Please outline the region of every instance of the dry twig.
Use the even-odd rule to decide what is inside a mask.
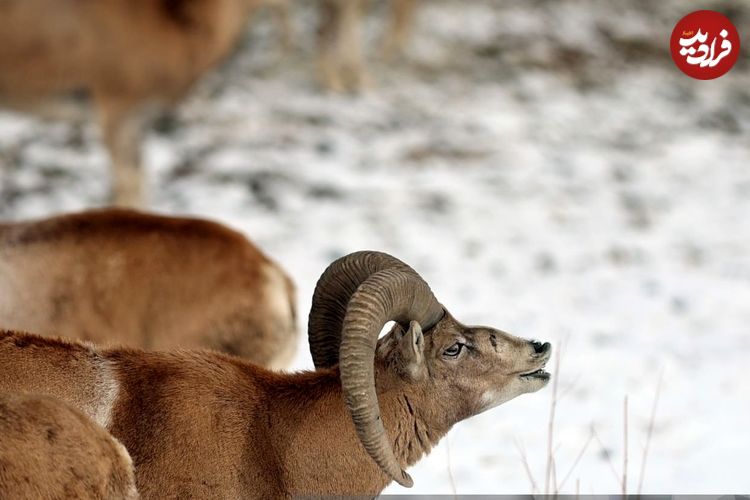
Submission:
[[[448,475],[449,482],[451,489],[453,497],[456,498],[457,496],[457,492],[454,477],[452,471],[451,461],[450,440],[446,438],[445,443],[446,441],[446,456]]]
[[[554,463],[554,452],[553,448],[554,432],[554,424],[557,401],[558,379],[561,353],[562,353],[562,346],[557,350],[555,356],[555,366],[553,374],[553,386],[548,425],[547,460],[545,479],[545,486],[544,491],[546,496],[550,494],[550,486],[552,479]]]
[[[537,484],[534,478],[530,467],[528,461],[527,456],[523,447],[517,440],[513,440],[521,456],[524,467],[532,488],[532,494],[536,494],[538,490]]]
[[[656,410],[660,396],[661,387],[663,376],[663,370],[660,371],[655,394],[652,406],[650,418],[647,433],[647,438],[643,453],[639,479],[637,492],[639,496],[642,491],[643,482],[645,474],[645,469],[650,443],[652,437],[655,421]]]
[[[593,431],[591,431],[585,443],[581,449],[574,462],[565,476],[559,486],[559,488],[561,491],[565,484],[577,466],[588,447],[593,438]]]
[[[592,432],[592,435],[603,451],[608,464],[613,475],[617,483],[621,485],[621,478],[618,474],[611,459],[610,453],[599,437],[593,424],[591,428]]]
[[[623,429],[624,443],[623,463],[622,482],[622,491],[623,499],[627,494],[627,480],[628,458],[628,396],[626,395],[624,399],[624,404],[623,408],[624,416],[624,425]]]

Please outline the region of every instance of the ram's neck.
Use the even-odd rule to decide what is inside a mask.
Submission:
[[[338,371],[332,370],[322,373],[294,375],[279,391],[278,384],[274,384],[274,395],[268,399],[274,403],[269,410],[271,433],[280,467],[284,476],[285,489],[293,494],[350,495],[354,494],[375,495],[384,489],[391,481],[368,455],[359,441],[342,396]],[[403,467],[414,464],[432,448],[449,429],[450,425],[429,420],[429,414],[422,411],[424,401],[418,390],[400,388],[379,394],[381,416],[395,452]]]

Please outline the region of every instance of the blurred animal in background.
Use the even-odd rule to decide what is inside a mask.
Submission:
[[[525,340],[493,328],[462,325],[444,308],[414,269],[392,256],[378,252],[356,252],[331,263],[319,280],[313,296],[309,325],[309,344],[316,371],[297,373],[273,373],[239,359],[208,351],[145,352],[133,349],[108,349],[16,332],[0,332],[0,390],[35,391],[59,397],[93,414],[99,412],[112,415],[107,429],[125,445],[135,463],[138,492],[145,498],[373,498],[393,480],[407,487],[414,483],[404,469],[426,456],[454,424],[546,386],[551,376],[544,369],[552,351],[550,344]],[[395,322],[388,334],[379,339],[380,332],[389,321]]]
[[[276,30],[280,39],[282,48],[286,51],[291,48],[293,40],[293,25],[291,15],[291,0],[260,0],[261,4],[273,15],[275,23]]]
[[[295,310],[295,287],[288,275],[241,234],[217,223],[196,219],[160,216],[121,209],[108,209],[60,216],[37,221],[0,224],[0,328],[19,329],[112,345],[124,345],[149,349],[209,348],[240,356],[252,362],[271,368],[285,368],[292,361],[298,340]]]
[[[66,498],[91,499],[134,500],[138,498],[132,461],[124,446],[114,438],[99,424],[93,421],[81,411],[62,401],[48,396],[32,394],[0,393],[0,496],[4,498],[31,499],[59,499]]]
[[[145,175],[141,156],[141,144],[146,129],[183,99],[198,79],[214,68],[230,54],[244,32],[248,19],[261,7],[269,8],[275,15],[285,47],[291,44],[290,0],[105,0],[97,2],[66,0],[5,0],[0,3],[0,106],[52,118],[85,120],[89,117],[81,112],[84,104],[92,103],[112,165],[112,202],[119,206],[136,207],[146,204]],[[368,85],[369,79],[363,52],[362,27],[368,0],[319,0],[320,16],[317,65],[323,87],[333,91],[356,91]],[[384,42],[384,51],[392,56],[403,49],[418,0],[389,0],[390,22]]]
[[[363,47],[363,24],[369,0],[320,0],[321,10],[320,14],[321,18],[318,34],[318,71],[323,87],[335,92],[350,91],[357,91],[370,85],[370,78],[367,71]],[[391,58],[403,53],[409,33],[414,22],[415,13],[419,0],[389,0],[390,15],[383,44],[384,56]]]
[[[69,114],[70,106],[83,98],[92,100],[101,126],[103,138],[111,156],[113,203],[125,206],[139,206],[145,202],[144,183],[141,160],[141,143],[145,128],[162,113],[180,101],[198,79],[227,57],[243,33],[248,20],[258,8],[267,5],[278,11],[285,37],[290,37],[287,0],[112,0],[90,1],[66,0],[2,0],[0,4],[0,105],[53,117]]]
[[[385,56],[390,58],[400,56],[402,56],[406,48],[409,36],[413,28],[415,21],[417,7],[421,0],[391,0],[391,15],[387,33],[384,39],[384,50]]]

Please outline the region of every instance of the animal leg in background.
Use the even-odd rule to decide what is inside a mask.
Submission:
[[[289,0],[266,0],[271,8],[275,24],[281,40],[281,47],[285,53],[291,49],[293,41],[293,31],[291,13],[291,8]]]
[[[390,19],[387,31],[384,40],[383,51],[385,58],[392,58],[402,55],[405,49],[406,43],[415,21],[417,7],[420,0],[391,0],[390,5]]]
[[[145,202],[145,177],[141,161],[141,150],[143,134],[143,129],[149,121],[147,112],[142,104],[136,104],[129,101],[112,100],[100,97],[97,101],[104,141],[109,151],[112,167],[112,201],[114,205],[135,208],[142,206]]]
[[[320,76],[322,83],[327,89],[337,92],[348,90],[356,91],[369,86],[369,77],[364,66],[362,42],[362,21],[365,2],[361,0],[323,0],[321,7],[321,22],[319,30],[319,54],[318,64]]]

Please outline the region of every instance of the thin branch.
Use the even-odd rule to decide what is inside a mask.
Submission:
[[[552,476],[552,472],[554,457],[553,443],[554,433],[554,423],[557,400],[558,380],[561,353],[562,351],[562,346],[557,350],[555,356],[555,366],[553,374],[553,386],[548,424],[547,462],[546,466],[545,483],[545,487],[544,489],[545,495],[549,495]]]
[[[557,486],[557,477],[556,460],[554,455],[553,454],[552,461],[552,484],[554,487],[553,495],[556,497],[558,495],[559,491],[558,487]]]
[[[521,456],[522,462],[528,478],[530,482],[532,489],[532,494],[536,494],[538,487],[536,482],[534,478],[530,467],[528,461],[527,456],[523,447],[516,438],[514,442]]]
[[[656,411],[659,399],[660,399],[661,386],[663,377],[663,369],[660,369],[659,377],[657,383],[656,390],[652,406],[650,418],[647,433],[646,444],[643,453],[639,479],[637,492],[640,496],[643,484],[648,453],[651,440],[654,428]]]
[[[450,440],[446,436],[446,457],[449,483],[451,488],[452,493],[454,498],[457,498],[457,492],[454,477],[452,471],[451,461]]]
[[[612,473],[618,485],[621,485],[621,479],[615,468],[613,463],[609,452],[606,447],[601,440],[594,426],[592,424],[591,431],[594,438],[604,452],[605,457]]]
[[[593,438],[593,430],[590,432],[588,437],[572,465],[560,484],[559,489],[562,490],[565,484],[577,466],[587,449]]]
[[[624,445],[623,461],[622,484],[622,494],[624,499],[627,494],[627,482],[628,460],[628,396],[626,395],[624,399],[623,412],[624,412],[623,429]]]

